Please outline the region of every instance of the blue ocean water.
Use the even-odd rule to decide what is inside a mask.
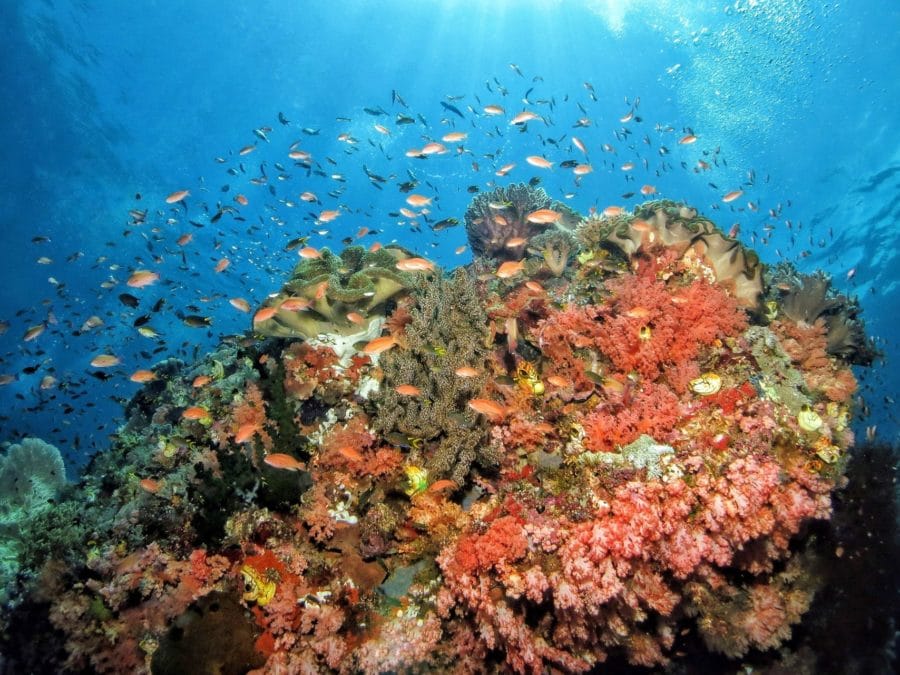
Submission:
[[[36,435],[61,447],[72,471],[108,444],[125,402],[138,388],[128,375],[170,356],[190,362],[226,336],[247,330],[250,320],[227,301],[242,296],[254,306],[280,287],[298,257],[284,244],[306,234],[310,245],[336,247],[366,226],[362,243],[396,241],[448,267],[469,261],[463,228],[417,231],[396,212],[406,204],[397,186],[413,174],[423,192],[433,197],[431,218],[461,218],[475,188],[540,176],[543,187],[578,210],[640,203],[640,185],[653,184],[661,196],[692,203],[726,230],[738,225],[741,239],[770,264],[789,259],[805,272],[824,268],[840,290],[860,296],[866,322],[885,358],[861,376],[858,434],[873,425],[881,438],[897,443],[897,309],[900,305],[900,203],[900,130],[897,125],[900,8],[877,0],[825,4],[798,0],[717,2],[625,1],[277,2],[24,0],[0,4],[2,117],[0,291],[0,372],[9,382],[0,388],[0,440]],[[523,158],[540,154],[555,162],[582,157],[568,148],[574,134],[586,144],[595,170],[577,183],[570,171],[531,168]],[[464,152],[420,159],[404,154],[452,131],[468,132]],[[131,290],[124,283],[136,268],[159,272],[159,284]],[[506,120],[522,109],[533,109],[547,120],[521,131]],[[295,165],[286,156],[293,142],[312,155],[314,172]],[[101,371],[89,363],[100,352],[118,355],[122,365]],[[188,328],[181,320],[186,314],[212,318],[210,327]],[[186,188],[191,194],[182,204],[166,205],[165,196]],[[314,222],[323,208],[343,211],[331,224]],[[493,123],[482,110],[493,103],[507,111]],[[217,203],[240,208],[213,223]],[[161,337],[145,338],[135,328],[143,320]],[[502,180],[493,173],[506,162],[517,166]],[[46,331],[24,342],[27,329],[44,323]],[[307,204],[298,196],[312,190],[322,204]],[[726,205],[722,195],[740,188],[744,195]],[[122,292],[138,297],[137,308],[122,303]],[[103,325],[81,330],[89,317],[100,317]],[[689,132],[699,139],[688,146],[677,142]],[[175,240],[189,232],[193,240],[182,247]],[[223,272],[213,270],[223,257],[231,262]],[[247,196],[247,206],[234,204],[236,193]],[[128,214],[147,210],[145,223]]]

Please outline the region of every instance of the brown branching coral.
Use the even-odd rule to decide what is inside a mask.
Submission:
[[[522,238],[526,241],[543,232],[557,229],[572,231],[581,219],[579,215],[567,206],[551,199],[543,189],[523,184],[513,184],[506,187],[498,187],[494,191],[476,196],[465,213],[466,230],[471,248],[475,257],[487,257],[499,260],[517,260],[522,258],[526,244],[508,245],[511,240]],[[528,220],[527,215],[542,209],[550,209],[562,215],[555,224],[537,223]]]
[[[836,292],[831,286],[831,278],[821,272],[810,275],[798,274],[792,266],[783,263],[773,272],[773,285],[782,294],[777,301],[780,313],[796,322],[812,326],[818,319],[825,324],[827,343],[826,351],[850,364],[859,365],[870,365],[877,355],[877,351],[872,343],[866,336],[858,300]]]
[[[695,209],[667,200],[658,200],[636,207],[634,214],[623,214],[611,217],[591,218],[583,222],[576,235],[580,244],[590,250],[605,251],[613,256],[631,258],[651,246],[660,245],[678,252],[687,262],[701,265],[708,273],[710,280],[724,286],[748,309],[759,310],[763,288],[763,267],[755,253],[743,247],[738,241],[723,234],[714,223],[698,215]]]
[[[467,401],[476,396],[484,384],[485,376],[465,378],[456,375],[455,370],[465,365],[483,370],[488,352],[485,342],[487,319],[473,280],[465,270],[457,270],[453,277],[421,282],[414,292],[415,304],[409,311],[411,319],[404,331],[405,348],[386,352],[381,361],[384,376],[380,390],[373,400],[377,412],[373,415],[373,428],[382,433],[399,433],[418,441],[412,447],[429,470],[431,478],[450,477],[461,485],[473,461],[492,463],[479,445],[485,434],[473,411],[468,408]],[[419,396],[399,395],[395,387],[412,384],[422,392]]]

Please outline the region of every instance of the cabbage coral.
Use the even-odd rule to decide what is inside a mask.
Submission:
[[[276,296],[269,299],[261,306],[278,308],[276,314],[269,319],[255,323],[254,330],[263,335],[281,337],[299,337],[312,338],[325,334],[348,335],[358,333],[365,334],[367,326],[378,319],[384,319],[387,301],[395,301],[406,292],[412,279],[411,274],[396,270],[396,263],[410,255],[399,246],[384,247],[374,253],[359,246],[350,246],[337,256],[325,247],[318,258],[302,260],[294,269],[290,279]],[[296,309],[281,306],[287,298],[300,299],[303,308]],[[352,312],[357,312],[364,320],[363,324],[355,323],[347,317]]]

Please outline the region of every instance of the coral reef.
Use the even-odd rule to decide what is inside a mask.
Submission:
[[[17,588],[3,615],[4,627],[38,612],[53,672],[180,672],[190,665],[220,672],[586,672],[603,664],[688,671],[687,654],[701,654],[721,672],[792,662],[789,647],[826,589],[820,570],[836,553],[820,544],[827,527],[853,464],[851,421],[856,383],[849,363],[863,363],[866,342],[854,305],[817,279],[764,292],[763,270],[755,256],[687,206],[653,201],[630,213],[587,219],[573,236],[578,216],[531,187],[516,185],[477,197],[465,218],[477,260],[447,275],[416,262],[426,274],[401,273],[395,263],[412,255],[402,249],[310,253],[248,337],[233,338],[192,366],[169,360],[132,400],[110,450],[96,457],[80,484],[22,530]],[[838,319],[853,328],[849,342],[832,325]],[[20,649],[17,664],[34,659]]]
[[[826,351],[849,364],[858,365],[869,365],[879,355],[872,342],[866,335],[858,301],[834,290],[831,286],[831,279],[822,272],[808,275],[800,274],[790,265],[785,263],[775,268],[772,273],[771,285],[777,312],[795,322],[807,325],[819,324],[823,326],[826,339]]]
[[[28,545],[28,534],[32,522],[48,512],[66,485],[66,475],[62,456],[57,448],[37,438],[25,438],[20,443],[10,445],[0,457],[0,603],[6,601],[6,591],[19,569],[18,559],[24,547]]]
[[[289,280],[277,295],[266,300],[262,307],[277,310],[271,317],[254,322],[254,330],[263,335],[279,337],[302,337],[310,339],[322,335],[368,335],[372,324],[384,318],[387,302],[396,299],[406,291],[412,278],[411,273],[397,270],[396,263],[411,256],[406,250],[398,246],[388,246],[373,252],[357,245],[344,249],[338,256],[325,247],[316,257],[302,260],[294,269]],[[347,315],[361,317],[355,321]]]
[[[534,236],[557,229],[564,231],[572,231],[581,219],[572,209],[551,199],[543,189],[523,184],[512,184],[475,197],[465,214],[466,231],[473,254],[477,257],[485,257],[500,260],[516,260],[521,259],[529,240]],[[529,218],[530,214],[543,210],[555,212],[556,218],[548,223],[545,219]]]
[[[763,267],[755,253],[745,248],[735,239],[728,237],[711,222],[701,216],[691,207],[668,200],[658,200],[636,207],[633,214],[593,217],[583,222],[576,233],[581,245],[588,250],[631,259],[635,254],[652,246],[662,246],[683,256],[686,262],[697,267],[697,274],[726,287],[745,308],[759,311],[764,290]]]

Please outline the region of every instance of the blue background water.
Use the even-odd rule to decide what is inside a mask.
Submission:
[[[435,196],[434,217],[463,217],[472,184],[486,190],[495,176],[485,153],[501,152],[496,164],[518,163],[505,182],[541,175],[548,192],[579,210],[640,201],[620,196],[651,182],[664,197],[688,201],[727,229],[736,223],[766,261],[794,260],[803,271],[826,269],[840,288],[860,295],[869,329],[887,357],[863,378],[862,397],[871,412],[858,429],[875,424],[881,436],[896,443],[900,429],[895,411],[900,295],[900,133],[896,112],[900,99],[900,8],[880,0],[828,3],[795,0],[718,2],[544,0],[287,2],[22,0],[0,3],[0,135],[1,319],[11,324],[0,340],[0,372],[18,377],[0,389],[0,440],[35,434],[60,445],[73,468],[107,444],[126,398],[138,389],[127,375],[171,354],[189,360],[250,323],[226,301],[239,295],[256,304],[279,287],[297,258],[282,247],[292,237],[327,228],[310,243],[335,247],[363,226],[382,231],[362,242],[397,240],[448,267],[470,259],[453,251],[466,240],[463,228],[416,234],[389,215],[405,204],[396,186],[410,168],[423,182],[416,191]],[[570,171],[531,169],[523,157],[543,153],[556,162],[580,155],[566,150],[573,132],[588,145],[594,170],[576,190]],[[470,155],[409,159],[403,153],[454,128],[469,132]],[[136,291],[141,307],[130,310],[116,299],[137,267],[157,270],[162,283]],[[288,146],[298,139],[328,174],[341,173],[347,182],[307,175],[287,161]],[[213,226],[200,204],[229,203],[237,191],[249,196],[243,222],[226,217]],[[162,296],[168,305],[149,323],[163,334],[164,343],[139,336],[131,323]],[[525,107],[549,117],[555,126],[533,125],[521,135],[506,120]],[[89,360],[102,351],[124,359],[105,382],[94,378]],[[185,328],[175,313],[212,315],[211,330]],[[320,228],[309,214],[341,205],[348,209],[337,221]],[[26,328],[49,319],[58,321],[32,343],[21,341]],[[167,193],[189,188],[188,211],[163,203]],[[471,114],[490,102],[504,105],[508,114],[495,120]],[[264,161],[275,194],[249,182]],[[429,125],[394,125],[397,112],[423,116]],[[128,210],[150,209],[147,225],[131,226]],[[105,326],[74,336],[91,314],[103,318]],[[362,166],[391,180],[379,191],[368,181]],[[175,238],[188,231],[195,235],[185,252],[186,271]],[[297,198],[304,189],[316,192],[323,205],[307,205]],[[742,186],[743,199],[723,206],[721,195]],[[620,123],[638,98],[640,122]],[[693,146],[676,144],[688,128],[701,138]],[[630,183],[618,166],[629,159],[637,164]],[[719,159],[709,171],[694,172],[697,159]],[[273,162],[283,162],[291,179],[278,182]],[[466,120],[440,107],[450,95]],[[47,373],[60,381],[55,390],[38,388]],[[273,127],[267,144],[252,134],[264,125]],[[367,115],[365,107],[384,107],[390,117]],[[212,268],[224,256],[231,268],[217,275]],[[257,151],[239,159],[237,150],[254,142]],[[352,146],[336,139],[345,131],[360,141]],[[558,148],[539,141],[569,135]],[[571,128],[584,115],[593,121],[589,128]],[[376,121],[392,130],[388,138],[373,129]],[[598,100],[592,101],[583,83],[592,83]],[[410,108],[391,101],[396,89]],[[246,174],[226,174],[243,161]],[[617,140],[615,131],[625,128],[633,135]],[[775,227],[763,246],[766,225]],[[293,124],[278,123],[281,111]]]

